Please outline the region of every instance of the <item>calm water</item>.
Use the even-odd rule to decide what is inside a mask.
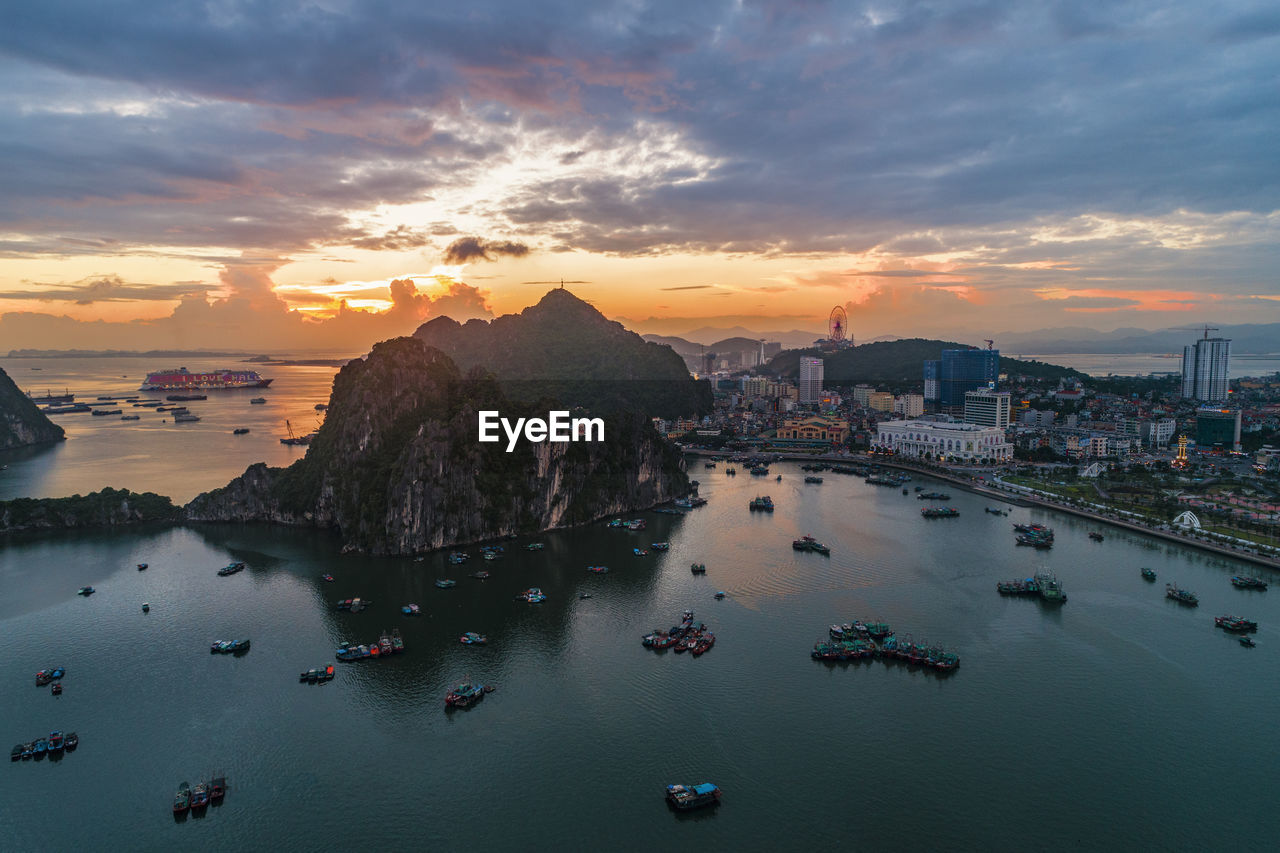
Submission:
[[[1181,352],[1175,357],[1169,357],[1165,354],[1105,354],[1083,353],[1041,355],[1027,354],[1017,354],[1010,352],[1009,356],[1025,359],[1032,359],[1070,367],[1094,376],[1104,376],[1110,374],[1121,376],[1144,375],[1152,373],[1181,373]],[[1229,374],[1231,378],[1272,375],[1280,370],[1280,356],[1235,355],[1230,359]]]
[[[298,434],[315,430],[321,416],[313,406],[328,402],[336,367],[256,366],[227,359],[187,364],[192,371],[222,367],[246,367],[274,380],[269,388],[205,392],[209,400],[167,405],[186,405],[200,422],[176,424],[170,415],[118,401],[111,406],[141,417],[139,421],[121,421],[119,416],[94,417],[87,412],[49,416],[66,430],[67,441],[42,447],[0,452],[0,463],[9,467],[0,473],[0,500],[18,497],[56,497],[93,492],[105,486],[154,491],[184,503],[203,491],[222,486],[254,462],[264,461],[273,466],[285,466],[305,454],[305,447],[282,445],[287,419]],[[73,359],[69,358],[1,359],[0,365],[22,390],[39,395],[69,391],[80,401],[95,403],[98,396],[138,395],[163,400],[165,392],[138,392],[138,388],[148,372],[177,365],[136,358]],[[233,435],[234,428],[249,427],[249,435]],[[251,405],[251,398],[266,397],[267,404]]]
[[[545,535],[546,551],[526,552],[511,542],[502,560],[451,567],[438,555],[419,562],[338,555],[334,541],[316,532],[220,526],[10,540],[0,551],[1,717],[10,744],[59,728],[80,732],[81,748],[57,761],[19,762],[0,772],[0,821],[7,849],[531,850],[793,850],[816,845],[865,850],[1150,849],[1269,849],[1280,828],[1272,794],[1280,742],[1272,717],[1280,694],[1280,591],[1247,594],[1228,584],[1238,564],[1110,529],[1098,544],[1080,520],[1015,507],[1008,517],[985,514],[983,498],[952,491],[960,519],[925,520],[915,497],[829,473],[823,485],[805,485],[795,465],[774,466],[784,479],[731,478],[693,463],[710,505],[680,517],[648,513],[649,529],[634,533],[599,526]],[[857,617],[884,619],[900,631],[956,648],[963,664],[950,678],[885,663],[822,664],[807,655],[828,624]],[[403,631],[408,653],[393,659],[343,664],[327,686],[299,685],[297,672],[329,661],[340,640],[366,641],[392,626]],[[719,643],[701,658],[642,649],[640,635],[671,624],[687,606],[715,629]],[[222,769],[232,785],[224,805],[179,823],[169,813],[174,788]],[[997,595],[995,581],[1025,575],[1042,565],[1057,571],[1071,599],[1059,609]],[[660,793],[667,782],[708,780],[725,789],[720,809],[686,816],[668,812]],[[474,709],[445,713],[442,699],[450,685],[469,675],[499,688]],[[1016,547],[1009,523],[1031,519],[1055,526],[1058,545],[1044,554]],[[1210,617],[1227,611],[1260,621],[1257,649],[1244,649]],[[69,668],[61,698],[33,685],[34,671],[58,663]],[[1174,579],[1200,594],[1201,607],[1189,610],[1163,598],[1163,583]],[[251,636],[253,651],[241,658],[208,654],[210,640]],[[808,532],[832,545],[831,558],[793,552],[789,541]],[[336,614],[330,600],[353,595],[375,600],[366,613]],[[770,492],[779,508],[772,516],[747,511],[758,491]],[[637,559],[630,549],[669,538],[671,552]],[[550,594],[540,607],[512,600],[531,584]],[[488,647],[461,647],[456,637],[468,629],[489,634]],[[250,570],[222,579],[213,572],[231,559],[246,560]],[[423,605],[423,618],[398,614],[408,601]],[[1139,578],[1142,565],[1158,569],[1157,585]],[[73,594],[84,583],[100,590],[88,600]],[[439,576],[459,579],[455,589],[435,589]],[[694,560],[709,564],[705,578],[689,574]],[[596,562],[612,567],[604,577],[584,572]]]

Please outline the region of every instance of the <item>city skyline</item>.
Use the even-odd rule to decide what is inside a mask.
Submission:
[[[1194,325],[1280,322],[1275,273],[1279,225],[1274,99],[1266,83],[1280,67],[1280,16],[1264,4],[1228,3],[1213,13],[1188,2],[1028,8],[1016,4],[622,3],[599,5],[482,3],[438,11],[401,3],[113,4],[71,2],[28,8],[0,33],[0,141],[8,168],[0,178],[0,335],[13,348],[228,348],[361,350],[443,313],[462,320],[518,311],[561,282],[637,332],[676,333],[701,326],[821,331],[832,305],[846,306],[856,340],[889,334],[978,339],[1007,328],[1158,329]]]

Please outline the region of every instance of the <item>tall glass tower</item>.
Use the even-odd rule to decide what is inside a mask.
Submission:
[[[966,392],[980,390],[995,390],[999,373],[999,350],[966,349],[962,350],[943,350],[939,360],[924,362],[925,399],[936,400],[941,407],[964,406]]]
[[[1182,397],[1208,402],[1219,402],[1228,399],[1228,378],[1231,340],[1206,337],[1184,348],[1182,367]]]

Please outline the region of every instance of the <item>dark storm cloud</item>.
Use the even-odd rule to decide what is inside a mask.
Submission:
[[[468,207],[525,246],[542,239],[548,248],[640,256],[676,252],[816,256],[873,249],[905,254],[960,249],[1001,259],[999,244],[1043,259],[1048,245],[1029,240],[1026,223],[1101,211],[1121,217],[1163,217],[1178,211],[1271,213],[1280,194],[1274,80],[1280,71],[1280,19],[1267,4],[1167,2],[1026,4],[1003,0],[883,3],[687,2],[485,2],[449,5],[394,2],[225,2],[205,4],[75,1],[26,5],[0,29],[0,224],[8,255],[84,252],[74,240],[112,239],[122,245],[245,246],[281,251],[332,245],[401,249],[420,237],[371,234],[352,226],[346,212],[475,190]],[[493,166],[512,163],[534,134],[560,172],[493,186]],[[1234,247],[1258,271],[1271,236]],[[453,255],[473,259],[502,253],[466,244]]]
[[[445,262],[449,264],[457,264],[475,261],[490,261],[496,256],[523,257],[531,251],[527,245],[518,242],[486,240],[475,237],[463,237],[452,242],[445,250]]]

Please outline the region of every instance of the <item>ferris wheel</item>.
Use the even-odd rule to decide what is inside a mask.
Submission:
[[[829,339],[833,341],[838,342],[845,340],[847,335],[847,314],[844,308],[840,306],[836,306],[832,310],[829,316]]]

